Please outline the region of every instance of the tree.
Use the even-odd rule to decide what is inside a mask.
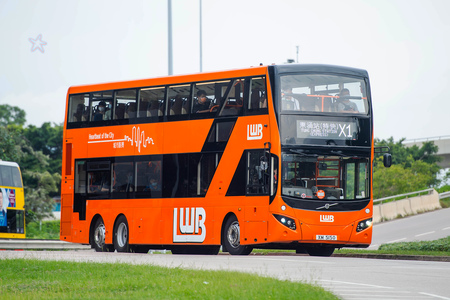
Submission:
[[[53,175],[46,171],[42,173],[38,172],[27,171],[27,175],[29,178],[29,182],[31,181],[35,182],[34,187],[28,186],[25,187],[26,197],[27,223],[34,221],[40,221],[46,217],[50,217],[54,206],[54,202],[50,194],[58,191],[58,185],[60,185],[60,174],[55,173]]]
[[[47,122],[42,124],[40,128],[33,125],[29,125],[28,127],[23,130],[23,135],[29,140],[32,147],[35,151],[41,151],[45,155],[49,156],[48,165],[46,169],[51,173],[61,172],[62,153],[63,125],[53,124],[53,125],[49,122]]]
[[[14,124],[22,126],[25,124],[26,120],[25,115],[26,117],[26,115],[25,111],[15,106],[11,106],[7,104],[2,104],[4,105],[0,105],[0,126],[7,127],[5,126]]]
[[[58,125],[53,126],[48,123],[44,123],[40,129],[31,125],[27,128],[23,128],[23,123],[20,119],[14,118],[8,121],[19,120],[17,124],[10,124],[6,126],[0,126],[0,159],[8,161],[15,161],[19,163],[22,173],[25,195],[25,207],[27,216],[26,221],[39,221],[43,218],[51,215],[54,205],[53,196],[59,194],[61,176],[60,173],[61,168],[62,126]]]
[[[440,168],[437,164],[441,158],[436,155],[438,148],[433,142],[425,142],[421,147],[415,146],[411,147],[407,147],[402,144],[405,139],[395,142],[392,137],[387,140],[375,139],[375,147],[388,146],[392,155],[392,159],[393,165],[389,168],[384,168],[381,155],[377,156],[374,161],[373,180],[373,185],[374,199],[400,194],[406,193],[437,186],[440,182],[437,176]]]

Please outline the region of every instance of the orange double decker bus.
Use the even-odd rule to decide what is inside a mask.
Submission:
[[[373,123],[368,72],[357,69],[325,65],[272,65],[236,70],[72,87],[68,90],[64,131],[61,229],[60,240],[92,245],[97,251],[146,252],[150,249],[170,249],[174,254],[185,253],[217,254],[222,245],[222,251],[235,255],[247,255],[255,248],[293,249],[313,255],[331,255],[337,247],[369,247],[372,235],[372,199]]]

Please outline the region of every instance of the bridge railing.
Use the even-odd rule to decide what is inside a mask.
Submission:
[[[374,204],[380,204],[384,203],[389,202],[406,199],[412,197],[410,196],[415,197],[421,195],[429,195],[433,193],[434,189],[432,188],[428,189],[423,190],[407,193],[393,196],[376,199],[373,200]],[[450,193],[449,191],[449,195],[450,197]]]
[[[434,141],[446,139],[450,139],[450,135],[445,135],[447,136],[439,136],[424,138],[420,138],[404,140],[402,144],[415,143],[423,142]]]

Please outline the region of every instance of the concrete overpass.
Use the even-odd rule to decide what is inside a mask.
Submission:
[[[437,145],[439,149],[437,155],[443,158],[442,159],[442,160],[438,165],[443,168],[450,168],[450,136],[442,136],[438,137],[434,137],[417,139],[408,140],[406,140],[402,143],[407,147],[410,147],[414,145],[421,147],[424,142],[426,142],[433,141],[435,145]]]

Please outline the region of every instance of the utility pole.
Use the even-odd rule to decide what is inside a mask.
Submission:
[[[200,49],[200,72],[202,72],[202,0],[199,0],[199,19],[200,17],[199,24],[199,31]]]
[[[173,75],[173,58],[172,39],[172,9],[171,0],[168,0],[168,75]]]

